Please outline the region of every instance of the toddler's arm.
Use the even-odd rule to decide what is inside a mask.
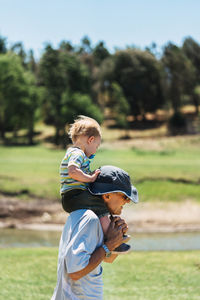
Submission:
[[[85,173],[80,169],[77,167],[73,165],[70,165],[68,169],[69,176],[74,179],[81,182],[93,182],[95,181],[97,177],[100,172],[100,170],[99,169],[95,170],[93,174],[90,175]]]

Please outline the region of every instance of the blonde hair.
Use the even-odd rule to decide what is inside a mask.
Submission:
[[[81,115],[79,115],[77,119],[75,119],[74,123],[70,125],[70,128],[68,133],[73,143],[77,141],[78,137],[82,136],[86,136],[90,137],[91,136],[96,136],[94,137],[100,136],[101,138],[101,131],[100,126],[97,121],[89,117]]]

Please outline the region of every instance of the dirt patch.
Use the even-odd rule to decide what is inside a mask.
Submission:
[[[64,223],[64,216],[60,218],[63,214],[62,209],[60,203],[41,199],[27,201],[23,201],[18,199],[14,197],[10,197],[0,196],[0,227],[12,227],[14,228],[22,225],[23,224],[36,224],[34,223],[41,224],[55,224]],[[65,215],[65,221],[66,219],[66,212]]]
[[[181,232],[200,231],[200,204],[190,200],[180,203],[164,203],[160,202],[150,203],[140,203],[136,205],[132,204],[125,207],[123,211],[122,216],[127,222],[129,226],[129,230],[132,232]],[[42,199],[26,201],[16,199],[18,198],[1,196],[0,199],[0,228],[17,228],[26,229],[49,230],[61,230],[68,216],[62,209],[60,202],[54,202]]]
[[[142,203],[135,205],[131,205],[125,208],[122,215],[127,222],[131,231],[138,232],[189,232],[200,231],[200,204],[188,199],[187,201],[179,203],[166,203],[160,202]]]

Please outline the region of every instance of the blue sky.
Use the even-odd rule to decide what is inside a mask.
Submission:
[[[18,41],[22,41],[26,50],[32,48],[37,56],[40,56],[45,45],[45,42],[49,42],[56,48],[62,39],[71,41],[73,45],[78,45],[83,36],[87,35],[91,40],[94,46],[98,41],[103,40],[110,51],[114,51],[114,47],[124,48],[128,45],[135,45],[142,48],[150,45],[153,41],[160,47],[171,41],[181,46],[184,37],[191,36],[198,42],[200,42],[200,0],[136,0],[55,0],[0,0],[0,35],[6,37],[9,45]]]

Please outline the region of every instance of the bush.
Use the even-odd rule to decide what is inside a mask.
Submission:
[[[181,112],[177,112],[173,114],[173,116],[169,119],[168,124],[168,130],[169,134],[173,135],[184,134],[186,133],[186,120],[185,116],[180,113]]]

